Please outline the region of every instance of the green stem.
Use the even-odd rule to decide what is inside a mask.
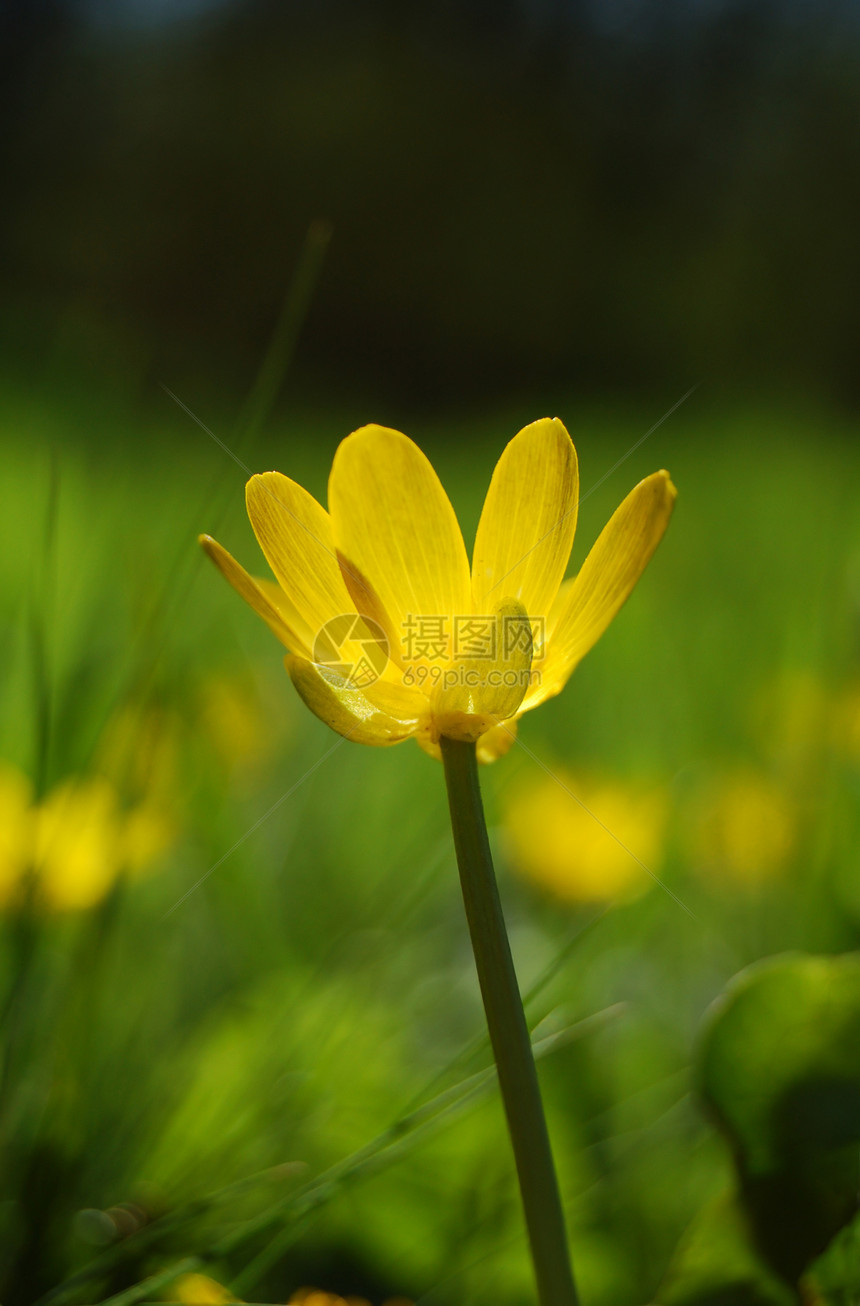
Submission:
[[[479,786],[475,744],[442,738],[440,743],[445,772],[451,818],[464,902],[494,1057],[516,1165],[538,1291],[540,1306],[576,1306],[577,1299],[568,1249],[564,1218],[537,1078],[531,1042],[516,977],[492,863]]]

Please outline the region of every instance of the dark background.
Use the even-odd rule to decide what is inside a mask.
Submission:
[[[3,18],[2,366],[38,380],[47,365],[146,395],[157,382],[242,396],[260,360],[311,222],[331,222],[333,233],[295,359],[293,384],[311,394],[448,409],[512,395],[656,395],[671,401],[697,380],[733,393],[802,391],[840,406],[857,404],[857,223],[860,200],[860,13],[853,3],[680,2],[630,3],[351,0],[316,3],[108,4],[13,0]]]

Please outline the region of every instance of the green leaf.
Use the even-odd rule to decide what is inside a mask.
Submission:
[[[681,1239],[667,1275],[655,1297],[660,1306],[791,1306],[795,1296],[771,1274],[756,1254],[752,1246],[744,1213],[730,1195],[724,1195],[703,1208]]]
[[[732,1145],[739,1181],[739,1193],[754,1241],[769,1265],[788,1283],[795,1284],[811,1262],[853,1216],[858,1207],[858,1144],[860,1140],[860,954],[820,958],[790,953],[749,967],[733,980],[706,1020],[697,1066],[700,1093]]]

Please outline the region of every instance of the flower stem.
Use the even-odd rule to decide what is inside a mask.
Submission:
[[[540,1306],[576,1306],[577,1300],[568,1248],[564,1218],[537,1078],[530,1037],[515,972],[493,868],[479,786],[475,744],[444,738],[440,741],[462,891],[498,1078],[516,1165],[537,1286]]]

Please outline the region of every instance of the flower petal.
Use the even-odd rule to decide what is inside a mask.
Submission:
[[[515,598],[505,598],[493,614],[492,654],[483,653],[459,658],[448,664],[432,697],[434,725],[439,734],[462,739],[477,739],[500,722],[515,715],[529,687],[532,655],[532,638],[529,617],[523,604]]]
[[[294,604],[276,581],[263,577],[254,576],[250,578],[256,587],[280,615],[285,625],[296,634],[296,640],[288,646],[291,652],[304,656],[306,651],[310,657],[312,645],[313,634]]]
[[[479,763],[489,764],[503,757],[510,749],[516,740],[517,728],[517,720],[509,720],[498,725],[480,737],[477,743],[477,758]]]
[[[534,623],[546,620],[567,566],[576,526],[579,488],[577,457],[568,432],[560,420],[546,418],[526,426],[505,448],[493,473],[478,528],[473,555],[472,580],[474,612],[488,612],[503,594],[520,599]],[[535,633],[538,640],[542,637],[538,626]]]
[[[280,588],[272,582],[251,577],[229,552],[210,536],[201,534],[199,541],[204,550],[237,592],[266,622],[279,640],[292,651],[307,656],[310,652],[310,633],[306,624],[297,610]]]
[[[442,759],[441,748],[438,740],[434,740],[431,733],[424,732],[415,735],[416,741],[424,752],[428,755],[441,763]]]
[[[480,764],[490,764],[506,754],[516,740],[517,728],[517,720],[509,720],[504,723],[494,726],[478,737],[476,744],[477,759]],[[429,735],[425,733],[416,735],[416,740],[420,746],[428,755],[441,763],[442,757],[440,744]]]
[[[399,432],[373,424],[359,429],[342,442],[336,453],[329,482],[329,505],[345,583],[357,604],[387,629],[396,661],[409,660],[408,640],[416,617],[446,618],[471,611],[469,568],[461,531],[449,500],[431,464],[415,443]]]
[[[424,696],[401,685],[380,680],[365,689],[357,689],[334,671],[297,657],[287,656],[285,664],[296,688],[305,703],[315,715],[333,730],[354,742],[373,745],[385,745],[399,742],[426,728],[429,715],[429,704]]]
[[[660,541],[670,519],[677,492],[665,470],[653,474],[640,482],[621,504],[605,527],[586,559],[579,573],[566,589],[566,602],[549,637],[547,655],[538,669],[541,681],[524,699],[521,711],[528,711],[559,692],[580,660],[598,640],[629,596]]]
[[[315,499],[297,483],[277,472],[267,472],[251,478],[246,487],[246,500],[249,517],[260,546],[280,585],[299,614],[310,636],[304,647],[310,649],[317,634],[329,620],[355,611],[355,606],[344,584],[337,558],[329,515]]]

